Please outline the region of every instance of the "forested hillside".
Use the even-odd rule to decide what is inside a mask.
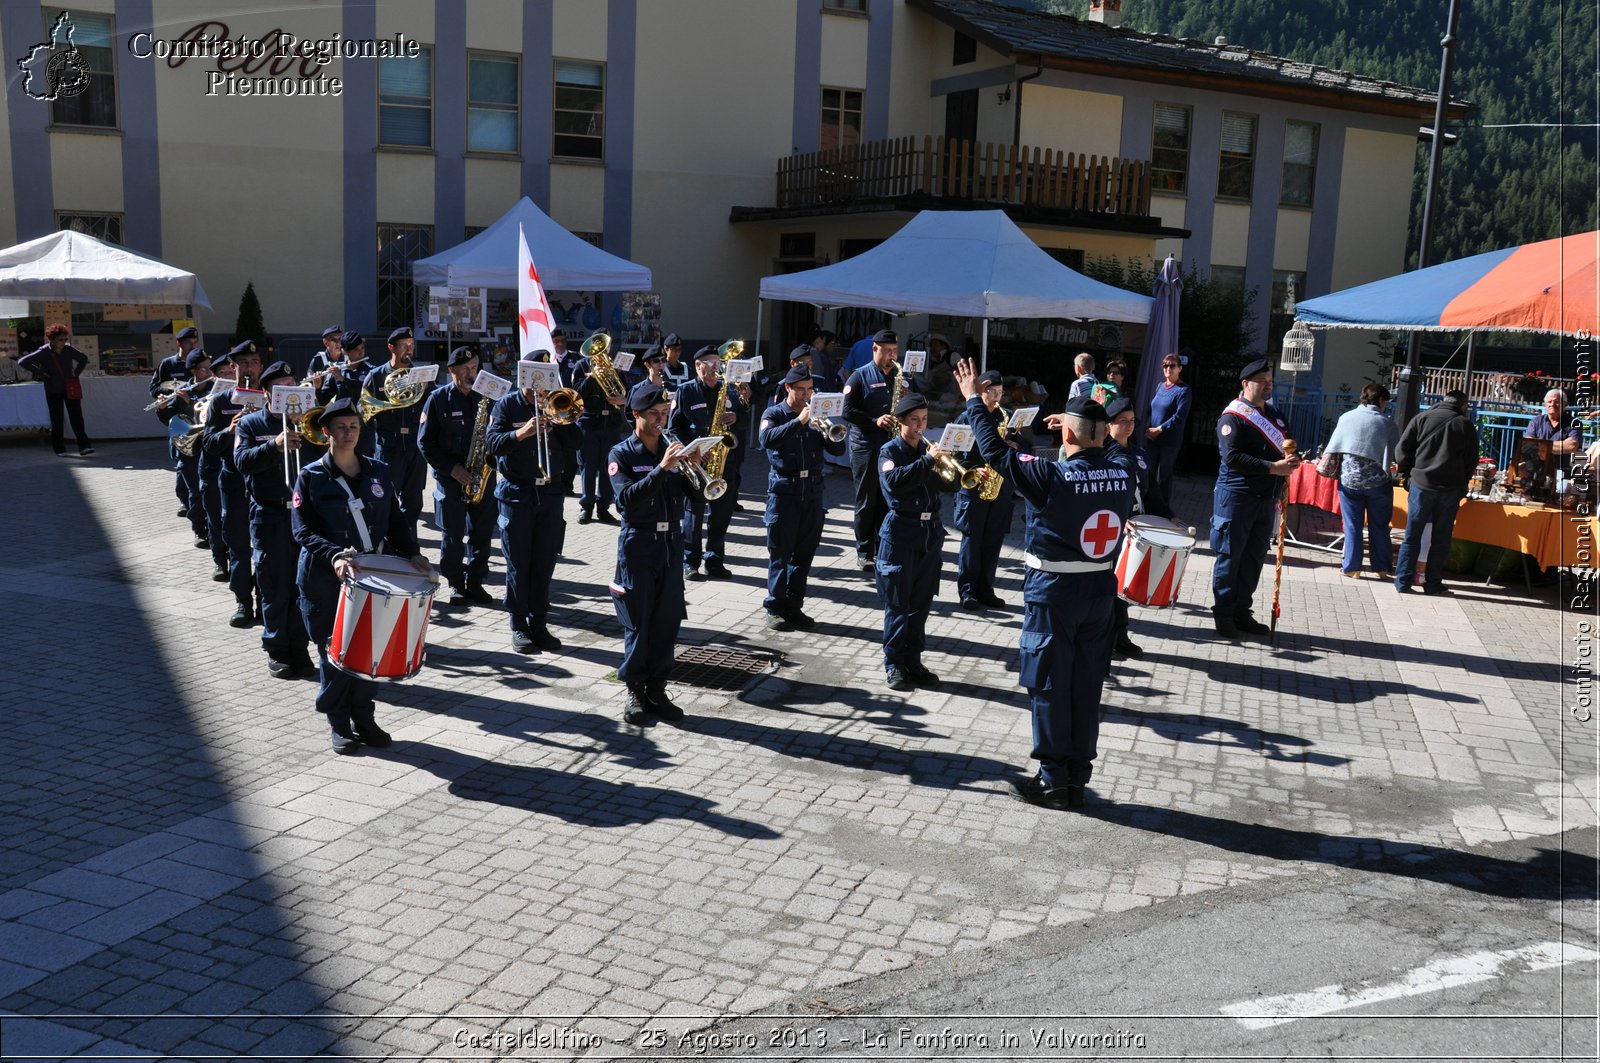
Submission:
[[[1596,104],[1600,62],[1595,0],[1463,0],[1453,95],[1480,108],[1463,128],[1452,129],[1461,139],[1446,151],[1433,261],[1597,228]],[[1123,0],[1124,26],[1211,42],[1216,37],[1265,52],[1430,89],[1436,88],[1449,0]],[[1409,254],[1414,265],[1426,171],[1426,152],[1419,148]],[[1010,0],[1016,4],[1084,17],[1089,0]]]

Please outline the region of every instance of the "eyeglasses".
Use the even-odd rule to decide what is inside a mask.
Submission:
[[[1181,363],[1169,362],[1164,362],[1161,366],[1163,369],[1168,368],[1179,368]]]

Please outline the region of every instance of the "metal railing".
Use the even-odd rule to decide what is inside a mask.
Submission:
[[[1298,443],[1300,452],[1308,456],[1319,452],[1340,416],[1357,405],[1358,394],[1349,392],[1327,392],[1310,388],[1284,394],[1281,401],[1273,401],[1290,426],[1289,434]],[[1481,456],[1492,458],[1499,468],[1506,467],[1529,424],[1542,411],[1536,405],[1487,401],[1473,404],[1470,413],[1478,432]],[[1421,398],[1421,409],[1426,410],[1442,399],[1442,393],[1425,393]],[[1394,416],[1395,408],[1391,403],[1385,413]],[[1451,390],[1459,388],[1460,384],[1453,384]]]
[[[831,205],[915,195],[1136,216],[1150,216],[1151,182],[1149,162],[1055,150],[927,136],[919,138],[909,136],[790,156],[778,161],[776,205],[780,208]]]

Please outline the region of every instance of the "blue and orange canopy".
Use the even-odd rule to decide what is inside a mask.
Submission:
[[[1300,302],[1295,317],[1309,324],[1337,327],[1440,331],[1484,330],[1576,334],[1583,330],[1600,334],[1600,322],[1597,318],[1597,292],[1600,288],[1597,260],[1600,255],[1599,231],[1499,250],[1441,264]]]

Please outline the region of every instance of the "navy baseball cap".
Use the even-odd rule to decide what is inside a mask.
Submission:
[[[809,358],[813,356],[815,352],[811,346],[807,344],[801,344],[793,349],[789,355],[790,362],[793,363],[803,358]]]
[[[1105,407],[1105,413],[1108,421],[1114,420],[1122,414],[1133,410],[1133,404],[1131,400],[1125,397],[1119,397]]]
[[[336,338],[341,338],[342,343],[343,330],[341,326],[337,325],[333,325],[323,330],[321,334],[321,339]]]
[[[897,335],[893,330],[887,329],[882,329],[875,333],[872,338],[872,343],[883,345],[891,344],[898,345],[898,339]]]
[[[329,421],[338,416],[360,416],[359,411],[349,399],[341,398],[329,404],[322,410],[317,419],[317,426],[325,428]]]
[[[1238,378],[1243,381],[1258,374],[1271,371],[1271,362],[1264,357],[1250,362],[1241,368]]]
[[[202,361],[208,361],[210,357],[203,349],[197,348],[187,355],[184,365],[187,369],[192,370]]]

